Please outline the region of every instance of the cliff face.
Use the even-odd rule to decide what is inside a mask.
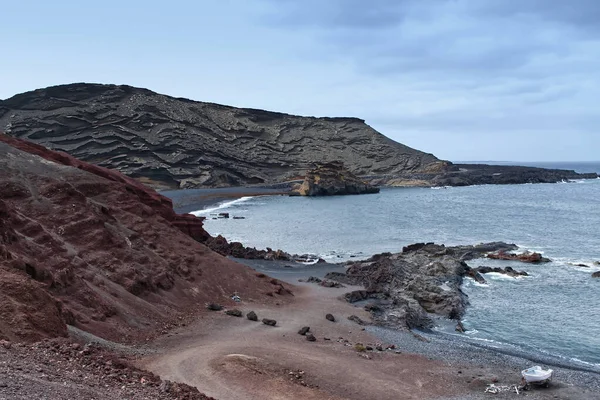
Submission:
[[[444,169],[446,164],[432,155],[418,151],[393,141],[366,125],[363,120],[352,118],[323,118],[303,117],[259,110],[236,108],[175,98],[128,86],[89,84],[69,84],[24,93],[0,102],[0,128],[15,137],[31,140],[52,149],[64,151],[82,160],[119,171],[155,187],[184,188],[207,186],[229,186],[280,182],[300,178],[317,162],[341,161],[356,175],[394,175],[419,172],[434,172]]]
[[[360,194],[379,193],[379,188],[370,185],[357,177],[347,170],[341,162],[322,163],[308,172],[303,182],[297,189],[292,192],[292,195],[311,196],[322,196],[339,195]]]
[[[267,279],[257,277],[252,270],[218,255],[196,240],[206,240],[207,235],[202,226],[202,219],[189,215],[178,215],[172,210],[170,200],[120,173],[82,162],[68,155],[54,152],[39,146],[0,134],[0,339],[29,340],[65,335],[68,324],[108,339],[121,341],[145,338],[203,309],[206,301],[228,302],[230,293],[236,292],[246,301],[270,302],[274,286]]]

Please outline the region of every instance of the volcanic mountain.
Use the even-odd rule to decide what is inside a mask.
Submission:
[[[444,169],[446,164],[432,155],[407,147],[384,136],[357,118],[325,118],[303,117],[252,109],[238,108],[171,97],[136,87],[79,83],[50,87],[21,94],[0,102],[0,128],[10,135],[39,143],[51,149],[64,151],[81,160],[119,171],[157,187],[182,188],[276,183],[299,178],[317,162],[342,161],[355,175],[394,175],[417,172],[432,172]]]

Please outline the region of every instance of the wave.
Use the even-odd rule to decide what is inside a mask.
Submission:
[[[201,216],[220,210],[231,207],[233,205],[245,202],[254,198],[251,196],[246,196],[238,199],[224,202],[218,204],[217,206],[190,212],[190,214],[197,216]]]
[[[485,274],[485,277],[492,280],[506,280],[513,281],[522,279],[527,278],[524,276],[520,276],[516,277],[510,276],[506,274],[494,272],[490,272]]]
[[[480,283],[476,281],[472,278],[470,277],[466,277],[466,281],[470,284],[474,286],[481,287],[489,287],[489,284],[485,283]]]

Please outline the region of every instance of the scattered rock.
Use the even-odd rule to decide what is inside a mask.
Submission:
[[[250,311],[246,316],[248,320],[254,321],[258,321],[258,317],[256,313],[254,311]]]
[[[550,262],[551,260],[543,257],[540,253],[527,251],[519,254],[515,253],[510,253],[502,250],[495,253],[491,253],[487,255],[487,258],[501,260],[518,261],[526,263],[543,263]]]
[[[575,264],[575,266],[580,267],[589,268],[589,266],[585,264],[579,263],[580,264]]]
[[[227,218],[225,219],[229,218],[230,214],[229,216],[229,213],[223,212],[221,213],[219,213],[218,216],[220,218]]]
[[[263,317],[262,322],[263,324],[271,326],[275,326],[277,324],[276,320],[264,318]]]
[[[600,278],[600,271],[597,271],[593,273],[592,276],[594,278]]]
[[[239,309],[230,309],[225,311],[225,314],[236,317],[242,317],[243,314],[242,313]]]
[[[206,308],[211,311],[219,311],[223,309],[223,306],[215,303],[208,303],[207,305],[206,303]]]
[[[356,291],[349,292],[344,295],[344,299],[345,298],[347,302],[352,303],[359,301],[364,300],[368,298],[369,294],[366,290],[354,290]]]
[[[306,336],[306,340],[312,342],[316,341],[317,340],[315,336],[311,333],[307,333]]]
[[[306,326],[304,327],[302,327],[298,332],[298,334],[302,335],[306,335],[310,330],[310,327]]]
[[[335,322],[335,317],[331,314],[326,314],[325,318],[329,321],[334,322]]]
[[[348,317],[348,320],[352,321],[360,325],[367,325],[367,322],[366,322],[359,317],[355,315],[352,315]]]
[[[320,278],[312,276],[310,276],[306,281],[306,282],[313,283],[319,283],[323,281]]]
[[[245,217],[241,216],[235,216],[232,218],[237,220],[241,219],[245,219]]]
[[[455,329],[455,331],[462,333],[464,333],[466,331],[464,327],[464,326],[461,321],[459,321],[456,326]]]
[[[341,288],[345,287],[343,284],[329,280],[324,280],[319,283],[320,286],[331,288]]]

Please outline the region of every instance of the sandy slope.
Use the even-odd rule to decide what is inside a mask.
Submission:
[[[245,311],[253,309],[262,317],[275,318],[279,325],[274,328],[242,318],[230,317],[222,314],[211,316],[155,344],[164,351],[159,355],[143,361],[141,365],[164,378],[189,383],[208,395],[221,399],[420,399],[459,394],[460,390],[455,380],[456,370],[417,355],[398,354],[393,351],[360,353],[351,346],[339,342],[340,336],[352,343],[375,343],[376,339],[363,331],[359,325],[347,320],[348,315],[355,314],[368,321],[368,313],[338,299],[349,288],[335,289],[304,284],[296,289],[295,301],[288,305],[265,308],[256,308],[248,304],[242,304]],[[310,326],[318,342],[309,342],[296,332],[304,325]],[[338,320],[333,323],[325,319],[325,313],[332,313]],[[298,379],[289,371],[304,371],[304,378]],[[328,342],[323,337],[332,338]]]

